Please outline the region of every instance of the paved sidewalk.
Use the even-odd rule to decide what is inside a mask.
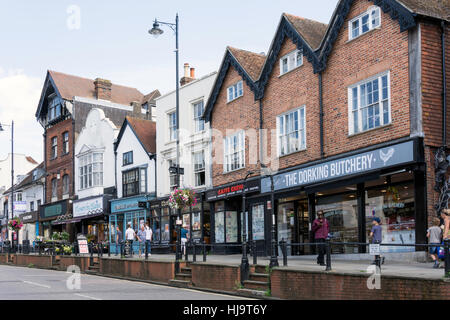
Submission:
[[[386,259],[385,264],[381,266],[381,272],[382,276],[389,276],[426,279],[444,279],[443,261],[440,269],[432,269],[433,264],[430,262],[425,263],[415,262],[406,262],[390,261]],[[350,274],[357,275],[368,274],[368,269],[371,264],[372,260],[332,260],[332,270],[326,273]],[[325,267],[317,265],[316,260],[316,256],[288,256],[288,266],[283,266],[282,256],[278,258],[279,268],[284,269],[314,272],[325,272]],[[242,254],[226,255],[215,255],[209,254],[205,263],[240,266]],[[174,261],[175,257],[174,254],[154,254],[148,257],[148,261]],[[270,257],[258,257],[257,264],[260,265],[268,266],[270,262]],[[133,258],[127,258],[125,259],[145,260],[145,258],[134,254]],[[197,255],[197,263],[204,263],[202,254]],[[120,259],[120,257],[113,254],[109,257],[103,254],[103,258]],[[249,265],[253,265],[253,257],[248,255]],[[189,255],[189,262],[193,262],[192,255]]]

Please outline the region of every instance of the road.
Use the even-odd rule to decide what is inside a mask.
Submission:
[[[0,265],[0,300],[243,300],[243,298],[234,296],[211,293],[188,289],[171,287],[162,285],[157,285],[141,282],[130,281],[83,274],[79,274],[80,278],[80,286],[77,290],[76,281],[69,282],[69,287],[75,288],[72,290],[67,287],[67,281],[71,276],[73,280],[78,275],[65,272],[49,270]]]

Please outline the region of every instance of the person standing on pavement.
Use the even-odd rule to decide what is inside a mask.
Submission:
[[[381,219],[378,217],[374,217],[372,221],[373,226],[370,233],[370,237],[372,238],[372,244],[380,244],[382,240],[382,234]],[[376,264],[376,262],[377,258],[381,258],[381,264],[384,264],[384,257],[382,257],[378,255],[376,255],[374,260],[372,264]]]
[[[189,236],[188,231],[188,230],[183,226],[181,230],[181,242],[183,254],[185,255],[186,249],[186,243]]]
[[[128,223],[128,227],[126,231],[126,239],[130,246],[130,252],[132,256],[133,254],[133,242],[136,236],[136,235],[135,231],[131,228],[131,223]]]
[[[325,239],[328,237],[329,229],[329,224],[326,218],[324,218],[324,214],[322,210],[320,210],[317,214],[317,219],[314,220],[312,227],[312,232],[314,232],[314,234],[315,242],[321,244],[321,243],[325,243]],[[325,250],[325,245],[318,245],[318,251],[319,253],[317,259],[317,264],[322,265],[320,266],[325,266],[324,260]]]
[[[441,242],[442,229],[439,227],[440,223],[440,219],[438,218],[434,218],[433,221],[433,226],[428,229],[427,232],[427,236],[429,240],[429,244],[436,244],[436,246],[430,247],[429,250],[430,255],[434,262],[433,268],[439,268],[439,249]]]
[[[146,235],[145,240],[146,246],[146,250],[151,257],[151,244],[153,232],[149,225],[148,221],[146,224],[146,230],[145,228]]]
[[[144,253],[145,247],[144,249],[145,244],[146,234],[144,224],[143,225],[142,223],[141,228],[138,232],[137,236],[139,243],[139,257],[140,257],[145,254]]]
[[[118,255],[119,247],[120,249],[121,257],[123,254],[123,236],[121,231],[120,230],[119,226],[116,226],[116,235],[115,239],[116,247],[116,256]]]

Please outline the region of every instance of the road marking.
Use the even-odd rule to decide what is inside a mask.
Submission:
[[[25,283],[33,285],[47,288],[52,288],[49,286],[33,282],[27,281],[22,281]]]
[[[77,296],[78,296],[94,300],[102,300],[102,299],[89,296],[76,293],[74,294]]]

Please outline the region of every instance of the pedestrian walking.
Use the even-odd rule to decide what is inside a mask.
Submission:
[[[131,223],[128,223],[128,227],[126,231],[126,239],[128,243],[130,246],[130,252],[132,256],[134,254],[133,249],[133,242],[135,239],[136,235],[135,231],[131,228]]]
[[[328,236],[329,230],[329,224],[326,218],[324,218],[324,214],[322,210],[320,210],[317,214],[317,219],[314,220],[312,227],[312,232],[315,232],[314,233],[315,242],[321,245],[316,246],[318,247],[318,251],[317,264],[322,265],[320,266],[325,266],[324,259],[325,251],[326,251],[325,247],[326,246],[321,244],[326,242],[325,241]]]
[[[188,239],[189,235],[189,233],[187,229],[183,227],[182,226],[181,233],[181,242],[183,254],[185,255],[186,247],[186,243]]]
[[[371,239],[372,237],[372,244],[380,244],[382,241],[382,234],[381,219],[378,217],[374,217],[372,221],[373,225],[370,234]],[[374,260],[372,264],[376,264],[377,258],[381,258],[381,264],[384,264],[385,257],[379,256],[381,255],[376,255]]]
[[[433,268],[439,268],[439,249],[441,242],[442,231],[440,227],[440,219],[438,218],[434,218],[433,221],[433,226],[428,229],[427,232],[427,236],[429,240],[429,244],[436,244],[436,246],[429,247],[429,252],[431,257],[434,262]]]
[[[120,247],[120,253],[122,257],[123,253],[123,235],[121,231],[120,230],[119,226],[116,226],[116,235],[115,239],[116,247],[116,255],[117,257],[118,253]]]
[[[148,252],[148,255],[152,256],[151,255],[151,244],[153,233],[152,229],[150,227],[148,221],[146,224],[146,231],[145,229],[146,235],[145,240],[146,248],[146,252]]]
[[[144,254],[144,250],[146,235],[144,224],[143,225],[142,223],[141,228],[138,232],[137,236],[139,243],[139,257],[140,257]]]

